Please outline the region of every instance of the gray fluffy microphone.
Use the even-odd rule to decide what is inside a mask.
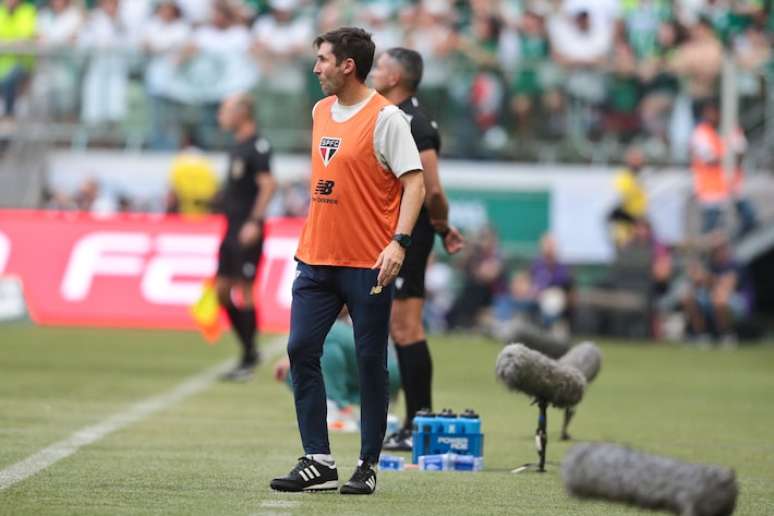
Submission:
[[[536,325],[523,317],[515,317],[514,319],[502,325],[498,329],[495,336],[506,343],[511,343],[515,342],[523,344],[527,347],[552,358],[557,359],[564,355],[570,349],[571,343],[569,339],[556,337],[549,332]]]
[[[588,385],[595,379],[601,367],[602,357],[601,351],[594,343],[586,341],[575,346],[565,355],[559,359],[559,363],[577,370],[582,373]],[[560,436],[562,440],[569,440],[571,437],[568,431],[569,425],[575,414],[575,407],[568,407],[565,411],[563,424]]]
[[[579,370],[584,376],[587,383],[591,383],[598,374],[601,367],[602,359],[602,354],[598,347],[592,342],[587,341],[579,344],[573,347],[563,356],[559,359],[559,363]]]
[[[569,493],[580,498],[593,498],[625,503],[637,507],[656,510],[666,510],[682,516],[723,516],[733,514],[738,490],[734,471],[725,467],[685,463],[674,459],[641,453],[615,444],[584,443],[572,447],[562,462],[562,477]]]
[[[560,408],[572,407],[580,402],[583,396],[586,383],[582,374],[576,369],[560,364],[540,353],[532,350],[521,344],[512,344],[505,347],[498,356],[496,363],[496,374],[511,390],[515,390]]]

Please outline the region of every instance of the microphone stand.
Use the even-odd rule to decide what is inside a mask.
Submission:
[[[540,473],[545,473],[545,469],[547,445],[547,413],[548,401],[541,399],[535,399],[531,405],[537,404],[539,409],[538,424],[535,436],[535,441],[539,459],[539,463],[527,463],[513,470],[512,473],[521,473],[525,471],[533,470]]]
[[[566,441],[571,440],[571,436],[568,432],[569,424],[576,412],[575,407],[568,407],[565,411],[563,426],[560,438],[562,441]]]

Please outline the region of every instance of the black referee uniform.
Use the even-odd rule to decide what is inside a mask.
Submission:
[[[423,204],[411,236],[412,244],[407,250],[404,262],[395,281],[395,299],[420,298],[425,298],[425,275],[428,259],[434,244],[435,232],[431,222],[427,207]],[[441,141],[436,122],[429,119],[422,109],[417,98],[412,96],[397,106],[410,118],[411,134],[420,153],[426,150],[434,150],[440,154]]]
[[[432,362],[426,340],[414,343],[399,343],[396,347],[407,414],[402,431],[389,437],[385,445],[385,449],[402,449],[401,439],[410,434],[413,417],[420,409],[432,409]],[[425,298],[425,275],[429,256],[433,248],[435,233],[426,204],[423,204],[411,236],[412,244],[407,250],[403,264],[395,282],[395,299]],[[437,125],[424,113],[417,98],[413,96],[397,105],[410,119],[411,132],[420,153],[427,150],[433,150],[440,153],[441,141]],[[397,440],[398,448],[393,448],[396,443],[391,440]]]
[[[243,141],[235,143],[230,149],[226,182],[221,199],[223,212],[227,220],[227,230],[219,250],[217,276],[244,283],[252,284],[255,279],[263,244],[263,230],[258,241],[246,248],[239,241],[240,228],[250,219],[259,191],[257,180],[258,174],[270,174],[271,146],[266,138],[256,135]],[[256,327],[256,312],[254,308],[240,310],[233,302],[229,301],[225,308],[243,349],[242,367],[254,366],[258,359],[255,343]],[[262,225],[263,221],[256,221]]]

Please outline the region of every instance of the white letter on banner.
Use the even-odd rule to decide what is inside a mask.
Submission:
[[[275,294],[277,304],[284,307],[289,308],[292,301],[292,285],[295,278],[296,263],[293,257],[298,245],[298,238],[287,238],[274,237],[267,239],[263,252],[264,265],[262,271],[261,284],[261,288],[265,288],[268,283],[268,276],[271,263],[276,260],[283,264],[282,275],[278,290]]]
[[[143,265],[143,256],[150,251],[150,239],[147,235],[140,233],[116,232],[97,232],[80,239],[73,248],[60,290],[63,298],[69,301],[81,301],[86,298],[91,287],[93,279],[96,275],[115,276],[138,276],[142,273]],[[122,255],[114,253],[127,253]]]
[[[217,268],[217,251],[220,239],[214,235],[165,234],[158,237],[155,244],[157,255],[149,262],[141,283],[141,290],[144,298],[151,303],[170,305],[180,305],[189,306],[194,304],[201,294],[203,280],[214,275]],[[187,280],[174,279],[181,276],[192,278]]]
[[[11,246],[11,242],[5,234],[0,232],[0,275],[4,272],[10,257]]]

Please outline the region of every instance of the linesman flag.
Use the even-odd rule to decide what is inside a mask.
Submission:
[[[220,307],[218,302],[214,279],[208,279],[203,283],[201,295],[195,303],[190,307],[190,312],[196,325],[209,345],[216,344],[223,330],[220,314]]]

